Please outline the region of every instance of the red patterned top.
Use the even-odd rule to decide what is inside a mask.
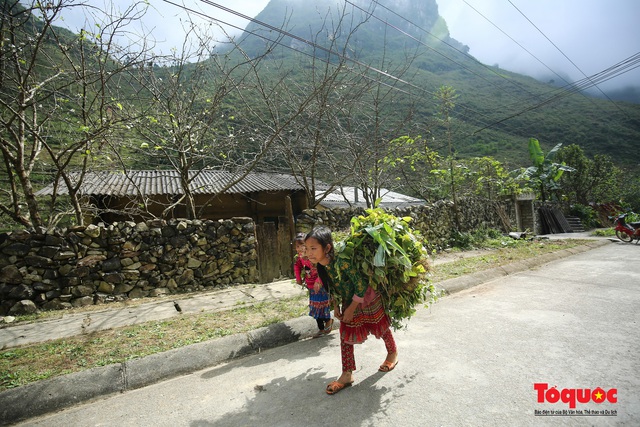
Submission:
[[[305,282],[308,289],[313,289],[315,283],[318,279],[318,275],[316,267],[306,258],[300,256],[296,254],[294,260],[294,272],[297,283]]]

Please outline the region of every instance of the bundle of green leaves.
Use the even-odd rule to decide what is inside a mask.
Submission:
[[[369,285],[381,295],[386,309],[391,318],[392,326],[396,329],[402,328],[404,323],[416,312],[416,307],[420,304],[428,304],[436,300],[435,288],[429,284],[426,276],[428,268],[428,252],[423,244],[420,233],[409,226],[412,217],[399,218],[386,212],[382,208],[366,209],[366,214],[352,218],[350,234],[342,241],[335,244],[336,258],[339,264],[346,262],[363,277],[369,279]]]

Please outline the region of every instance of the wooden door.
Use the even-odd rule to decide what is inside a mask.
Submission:
[[[292,262],[293,262],[289,227],[286,221],[279,221],[277,222],[264,222],[256,226],[256,233],[260,279],[261,283],[267,283],[276,279],[293,278]]]

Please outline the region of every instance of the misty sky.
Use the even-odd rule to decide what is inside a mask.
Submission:
[[[571,82],[595,74],[620,62],[640,51],[640,0],[438,0],[440,13],[447,22],[452,37],[470,47],[470,53],[480,61],[489,65],[498,65],[502,68],[540,78],[561,80],[555,73],[565,76]],[[160,0],[151,0],[151,4],[154,9],[145,19],[146,26],[162,44],[163,49],[181,46],[182,38],[180,19],[184,19],[184,13],[177,7]],[[244,28],[248,22],[197,0],[184,0],[184,4],[215,18]],[[256,15],[267,5],[269,0],[216,0],[217,3],[252,17]],[[640,67],[600,85],[600,89],[607,90],[631,85],[640,86]],[[81,17],[68,15],[64,25],[73,31],[75,22],[82,22]],[[112,0],[114,5],[131,5],[131,0]],[[103,0],[89,0],[89,3],[102,4]],[[171,0],[178,4],[183,0]]]
[[[552,75],[550,68],[558,74],[567,73],[574,81],[584,78],[583,72],[589,77],[635,54],[640,52],[640,1],[634,0],[510,0],[465,0],[440,0],[440,13],[446,20],[452,37],[469,46],[471,54],[482,62],[491,65],[498,64],[503,68],[537,77]],[[630,85],[640,86],[640,67],[601,85],[602,88]],[[496,26],[518,42],[525,50],[500,31]]]

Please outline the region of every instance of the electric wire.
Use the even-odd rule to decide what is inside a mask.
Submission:
[[[559,74],[552,69],[545,63],[531,52],[525,47],[503,30],[497,25],[472,5],[467,2],[466,0],[462,0],[466,5],[474,11],[485,20],[492,25],[499,31],[507,37],[537,61],[545,67],[563,81],[567,84],[571,84]]]
[[[541,60],[519,43],[513,38],[465,0],[463,2],[489,23],[495,27],[544,66],[566,83],[567,86],[578,87],[590,88],[591,86],[576,85],[576,83],[570,83]],[[391,13],[403,20],[411,24],[455,50],[471,58],[479,64],[490,70],[508,81],[505,76],[503,76],[464,52],[449,44],[445,41],[437,37],[415,23],[392,10],[381,4],[377,0],[373,0],[376,5],[381,7]],[[480,78],[481,76],[465,67],[461,64],[441,53],[435,49],[431,48],[433,50],[449,60],[461,66]],[[389,25],[406,35],[416,40],[414,37],[401,30],[381,19],[376,17],[379,20],[387,25]],[[539,107],[541,105],[545,105],[549,103],[548,98],[545,100],[543,99],[539,104],[533,105],[534,109]],[[570,90],[567,94],[572,94],[577,92],[586,97],[581,90]],[[535,26],[520,10],[516,8],[538,31],[542,33],[540,29]],[[525,90],[529,94],[536,99],[541,99],[544,95],[534,95]],[[516,103],[511,106],[506,106],[506,109],[510,109],[513,105],[521,105],[522,101],[516,101]],[[626,115],[628,115],[618,105],[614,103],[614,106]],[[587,97],[592,104],[596,105],[594,101],[591,98]],[[543,34],[556,48],[555,44],[545,35]],[[607,95],[603,93],[609,101],[613,102]],[[355,5],[348,0],[344,0],[348,3]],[[556,90],[550,92],[555,94]],[[518,89],[524,89],[520,87]]]
[[[466,5],[486,21],[496,28],[499,31],[527,53],[528,54],[555,75],[567,85],[572,84],[555,71],[539,58],[525,47],[506,32],[487,17],[481,12],[472,5],[467,2],[466,0],[462,0]],[[593,100],[590,99],[590,102],[594,105],[596,105]],[[512,105],[505,107],[508,109],[514,105]],[[580,94],[586,98],[587,98],[585,94]],[[550,91],[553,92],[554,90]]]
[[[516,6],[515,6],[511,0],[507,0],[541,35],[542,35],[569,61],[586,79],[590,78],[583,72],[581,68],[576,65],[574,61],[573,61],[537,26]],[[593,86],[624,114],[627,115],[627,113],[623,110],[605,93],[596,85],[598,84],[593,84]]]
[[[472,56],[449,43],[444,39],[440,38],[416,23],[406,18],[382,4],[377,0],[373,0],[374,3],[385,10],[417,28],[426,34],[432,37],[450,48],[463,55],[474,62],[505,81],[517,87],[518,89],[523,91],[534,97],[540,97],[537,95],[533,94],[515,82],[506,78],[503,74],[499,73],[491,67],[482,63]],[[395,29],[417,41],[426,47],[450,61],[460,66],[475,75],[506,92],[506,90],[502,89],[499,85],[486,79],[471,69],[453,59],[436,49],[424,43],[400,29],[377,17],[375,18],[386,24],[391,26]],[[350,1],[346,0],[345,1],[351,4],[356,7],[358,7]]]
[[[637,66],[630,67],[635,62],[634,55],[621,63],[617,64],[602,72],[598,73],[593,76],[597,81],[586,75],[558,46],[519,9],[510,0],[506,0],[541,34],[575,67],[585,76],[585,79],[580,80],[573,83],[569,83],[561,77],[563,81],[568,84],[564,87],[552,92],[552,96],[541,102],[525,108],[498,121],[489,126],[502,123],[510,119],[557,101],[565,97],[576,93],[580,93],[584,96],[583,91],[592,87],[596,87],[620,112],[629,117],[626,111],[625,111],[598,87],[598,83],[605,81],[618,76],[637,67]],[[492,22],[479,12],[465,0],[463,0],[466,4],[510,38],[531,55],[553,72],[554,71],[509,36]],[[632,67],[631,68],[621,72],[615,70],[624,62],[625,68]],[[486,126],[474,132],[475,134],[487,128]],[[592,104],[596,105],[592,98],[588,98]],[[625,64],[631,62],[632,64]]]
[[[525,108],[505,118],[493,123],[493,125],[502,123],[509,119],[549,104],[571,94],[579,93],[599,108],[593,99],[585,95],[582,90],[592,87],[579,82],[570,83],[517,41],[488,18],[472,5],[465,0],[462,0],[467,6],[492,25],[540,63],[567,84],[561,88],[550,91],[551,95],[540,102]],[[508,0],[511,4],[522,15],[551,43],[557,48],[557,47],[527,16]],[[612,102],[614,106],[624,114],[629,115],[607,96],[607,99]],[[475,134],[489,127],[484,127],[479,130],[472,132]],[[558,90],[565,94],[564,96],[558,95]],[[507,109],[511,108],[509,105]]]
[[[425,43],[421,40],[390,23],[373,14],[373,13],[358,6],[349,0],[345,0],[345,2],[362,11],[381,22],[385,25],[392,28],[423,46],[462,68],[490,84],[497,87],[502,90],[496,83],[492,82],[474,71],[470,68]],[[441,39],[437,37],[425,29],[405,18],[381,4],[376,0],[374,0],[374,3],[407,22],[415,26],[426,33],[460,53],[474,59],[469,55],[468,55]],[[492,72],[503,78],[501,75],[485,65],[478,62]],[[520,86],[517,88],[523,90]]]
[[[220,9],[226,12],[239,17],[306,44],[342,60],[351,62],[368,70],[393,80],[394,82],[404,84],[417,91],[436,97],[437,94],[391,74],[356,59],[349,57],[320,45],[314,42],[253,18],[209,0],[200,0],[201,2]],[[199,11],[194,10],[182,5],[175,3],[170,0],[163,0],[164,2],[182,9],[190,13],[194,13],[204,18],[230,26],[233,28],[240,28],[226,22]],[[298,52],[326,62],[329,61],[307,53],[254,32],[250,32],[251,34]],[[461,104],[457,104],[460,108],[473,113],[478,116],[484,117],[488,120],[492,120],[488,115],[470,108]],[[379,80],[373,80],[374,82],[382,84],[395,90],[400,90],[404,93],[413,97],[418,96],[414,93],[405,91],[392,85],[386,84]],[[475,117],[456,112],[458,116],[461,116],[473,122],[485,124],[488,123]],[[360,77],[371,79],[364,74],[358,73]]]
[[[164,2],[180,8],[189,13],[192,13],[200,16],[206,19],[237,29],[246,33],[260,38],[264,40],[288,49],[300,54],[307,56],[315,60],[319,60],[331,65],[330,61],[316,56],[305,51],[296,49],[288,45],[260,34],[235,25],[220,19],[211,16],[204,13],[173,2],[170,0],[163,0]],[[410,92],[409,92],[385,82],[378,80],[376,80],[364,74],[358,73],[358,76],[382,85],[392,88],[410,96],[415,96]],[[240,14],[238,16],[251,20],[252,19]],[[345,69],[352,73],[355,71],[346,67]],[[340,57],[340,54],[334,53],[336,55]]]
[[[381,4],[376,0],[374,0],[374,3],[403,20],[416,27],[422,31],[438,40],[451,48],[473,60],[475,62],[510,83],[514,84],[517,88],[526,92],[534,98],[539,99],[543,96],[532,94],[528,91],[494,70],[490,67],[480,62],[472,56],[460,50],[454,46],[448,43],[444,40],[434,35],[427,30],[410,20]],[[420,40],[391,24],[372,14],[372,12],[366,11],[348,0],[344,1],[350,4],[382,22],[386,25],[391,27],[437,53],[446,59],[460,66],[475,75],[495,86],[499,86],[478,74],[469,68],[424,43]],[[516,41],[503,31],[487,18],[474,8],[474,10],[515,42]],[[519,100],[516,105],[519,105],[523,102]],[[552,72],[562,78],[551,69],[547,67]],[[546,66],[543,62],[536,58],[539,61]],[[570,83],[563,79],[568,85]],[[521,47],[526,50],[524,47],[518,44]],[[534,55],[529,52],[532,56]]]
[[[424,43],[418,39],[399,28],[378,17],[371,12],[360,7],[348,0],[344,1],[348,3],[364,12],[386,25],[391,27],[454,63],[493,85],[497,86],[467,67]],[[422,27],[392,10],[381,4],[377,0],[373,0],[376,5],[381,7],[396,16],[414,26],[460,53],[470,58],[487,69],[508,81],[506,77],[497,72],[466,53],[460,50],[434,35]],[[527,50],[518,43],[510,36],[465,1],[465,3],[473,9],[484,18],[524,49]],[[548,98],[532,106],[527,108],[525,112],[538,108],[541,106],[551,103]],[[539,100],[543,96],[532,94],[513,82],[512,83],[519,89],[523,90],[536,99]],[[507,120],[500,120],[490,125],[482,127],[481,131],[502,123]],[[552,72],[562,78],[545,64],[529,52],[533,56],[544,65]],[[508,117],[512,118],[522,114],[522,111]],[[517,101],[513,105],[521,105],[522,101]],[[479,131],[474,131],[469,136],[477,134]],[[570,83],[563,79],[569,86]],[[506,109],[512,108],[508,105]]]
[[[494,73],[508,82],[514,84],[517,88],[526,92],[534,99],[539,100],[543,96],[532,94],[528,91],[486,65],[480,62],[472,56],[466,53],[461,51],[452,45],[434,35],[422,27],[392,10],[381,4],[376,0],[374,0],[374,3],[408,23],[414,26],[460,53],[470,58],[477,63]],[[435,49],[427,45],[404,31],[372,14],[372,12],[366,11],[348,0],[344,1],[348,3],[375,18],[383,23],[387,26],[390,26],[405,35],[420,43],[426,47],[441,55],[448,60],[456,64],[493,85],[497,86],[502,90],[506,91],[494,83],[489,81],[462,64],[452,59]],[[523,101],[519,100],[511,105],[521,105]],[[488,20],[486,17],[476,10],[476,12],[484,18]],[[496,26],[501,31],[506,35],[511,38],[508,34],[504,33],[500,28]],[[506,110],[512,107],[510,106],[506,106]],[[490,20],[489,22],[495,26]],[[512,96],[511,92],[507,92]],[[486,125],[483,129],[487,129]],[[556,74],[554,71],[549,69]]]
[[[225,6],[220,5],[210,0],[199,0],[202,2],[249,21],[304,43],[325,52],[338,57],[343,60],[347,60],[374,72],[390,78],[396,81],[407,85],[414,89],[427,94],[433,97],[437,97],[437,94],[388,73],[357,60],[343,55],[316,43],[264,22],[243,14]],[[458,111],[454,111],[451,116],[459,118],[462,117],[467,119],[471,122],[479,122],[486,126],[487,122],[480,120],[476,117],[464,114]],[[461,103],[455,104],[462,109],[483,117],[490,121],[494,119],[484,113],[475,110]],[[271,40],[263,36],[253,33],[264,39]],[[299,50],[286,46],[294,51],[301,52]],[[403,92],[412,96],[417,95],[407,92]],[[220,22],[217,18],[209,17],[209,18]],[[472,133],[462,138],[465,139],[473,134]],[[349,0],[344,1],[355,6]],[[391,25],[383,21],[386,26]],[[163,1],[175,4],[168,0]],[[358,75],[364,77],[363,73]],[[362,9],[356,6],[360,11]],[[389,86],[395,89],[395,86]],[[375,80],[379,83],[381,81]]]
[[[323,52],[354,63],[368,70],[419,91],[435,98],[436,94],[389,73],[355,59],[346,56],[306,39],[221,5],[209,0],[199,0],[202,2],[288,37],[299,41]],[[551,71],[568,84],[561,90],[561,94],[556,93],[552,96],[505,118],[488,124],[477,118],[468,116],[455,111],[452,116],[467,118],[475,122],[482,122],[485,126],[467,136],[474,135],[481,131],[503,123],[511,118],[521,115],[527,112],[541,107],[571,94],[581,91],[583,87],[590,87],[577,82],[573,84],[569,83],[517,42],[464,0],[466,4],[497,28]],[[248,32],[244,29],[203,13],[175,3],[169,0],[162,0],[166,2],[189,12],[194,13],[206,18],[246,32],[299,53],[324,61],[329,61],[274,40],[254,32]],[[359,76],[394,89],[411,96],[415,98],[416,94],[402,89],[398,87],[367,76],[362,73],[358,73]],[[380,21],[385,25],[395,29],[419,42],[419,40],[349,1],[344,0],[348,3]],[[489,119],[488,115],[474,110],[462,104],[457,104],[460,108]],[[373,1],[392,13],[424,31],[428,34],[433,35],[400,15],[379,4],[377,0]],[[460,64],[440,52],[435,51],[439,54],[459,65]],[[347,68],[351,73],[356,71]],[[614,74],[610,79],[620,74]],[[453,49],[457,49],[447,43]]]
[[[585,90],[595,86],[600,83],[604,82],[640,67],[640,52],[635,54],[618,63],[589,77],[575,82],[570,85],[566,86],[564,91],[573,93]]]
[[[627,72],[640,67],[640,52],[639,52],[613,66],[606,69],[592,76],[568,85],[563,88],[558,90],[556,94],[537,104],[528,107],[516,113],[492,123],[487,126],[475,131],[474,135],[486,129],[502,123],[513,118],[559,100],[574,93],[579,92],[616,77]]]

